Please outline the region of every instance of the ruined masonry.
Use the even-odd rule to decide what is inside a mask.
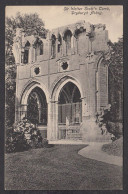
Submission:
[[[14,39],[13,50],[17,67],[16,90],[16,101],[15,120],[20,121],[23,117],[27,117],[31,120],[36,120],[37,123],[43,137],[51,141],[63,139],[70,139],[88,141],[99,141],[108,139],[108,135],[101,135],[101,131],[96,122],[96,115],[101,114],[108,105],[108,68],[104,61],[104,55],[110,51],[107,44],[108,40],[108,32],[102,24],[93,25],[84,21],[80,21],[74,24],[63,26],[48,32],[46,38],[42,38],[38,36],[26,36],[22,29],[17,29],[15,38]],[[30,111],[33,106],[33,103],[36,108]]]

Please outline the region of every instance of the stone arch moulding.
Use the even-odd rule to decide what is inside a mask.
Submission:
[[[54,85],[51,93],[51,99],[54,101],[58,101],[58,99],[60,91],[65,84],[69,82],[71,82],[75,84],[78,88],[80,92],[81,96],[81,98],[84,98],[82,89],[78,80],[75,78],[69,75],[65,75],[67,76],[64,76],[58,79]]]
[[[52,102],[58,102],[58,98],[61,90],[66,83],[71,82],[75,84],[78,88],[79,89],[82,101],[82,118],[86,115],[87,107],[88,106],[84,104],[86,104],[85,101],[82,88],[78,80],[75,78],[69,75],[65,76],[64,76],[59,79],[58,80],[54,86],[52,91],[51,98]],[[54,106],[56,109],[56,114],[58,114],[58,103],[55,103]],[[55,119],[56,125],[58,122],[58,118]]]
[[[100,55],[96,61],[95,66],[96,70],[98,71],[99,66],[101,65],[104,58],[103,59],[103,55]]]
[[[99,93],[97,93],[98,97],[97,95],[97,100],[98,98],[100,99],[96,102],[98,103],[98,101],[101,103],[97,104],[98,109],[99,111],[102,106],[102,108],[107,106],[108,104],[108,66],[102,63],[104,63],[104,58],[102,54],[98,59],[95,65],[97,77],[96,75],[96,83],[98,90]],[[104,98],[102,94],[101,96],[101,90],[105,95],[105,96]],[[104,100],[101,99],[105,98],[104,99]]]
[[[73,31],[74,33],[73,29],[72,29],[69,27],[68,27],[64,29],[62,33],[62,37],[64,40],[65,33],[68,31],[70,31],[73,37]]]
[[[20,104],[27,104],[27,100],[29,95],[31,92],[35,87],[39,87],[44,93],[46,97],[47,105],[49,102],[49,93],[45,85],[42,83],[35,81],[31,81],[33,82],[28,83],[24,89],[23,89],[20,101]]]
[[[36,37],[35,39],[34,35],[30,35],[32,36],[25,37],[23,43],[24,41],[24,46],[27,42],[28,41],[32,47],[33,43],[36,41]]]

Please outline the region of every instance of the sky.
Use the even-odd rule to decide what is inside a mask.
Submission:
[[[88,22],[92,24],[96,24],[101,23],[106,25],[106,30],[108,30],[109,34],[109,39],[113,42],[119,41],[118,40],[118,38],[122,37],[123,33],[123,6],[117,6],[119,5],[113,6],[106,6],[108,5],[102,6],[103,5],[95,6],[85,6],[87,5],[82,6],[78,6],[74,5],[76,6],[6,6],[6,16],[11,17],[11,16],[15,17],[17,12],[19,12],[22,14],[37,13],[42,20],[43,20],[45,24],[45,28],[49,29],[49,30],[62,26],[70,24],[77,22],[81,20],[85,20],[85,22]]]

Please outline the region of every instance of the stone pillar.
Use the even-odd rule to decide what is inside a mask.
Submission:
[[[82,121],[80,129],[81,135],[82,133],[82,137],[83,139],[88,131],[88,128],[86,128],[87,122],[87,121],[90,117],[90,115],[89,111],[87,107],[87,98],[85,97],[83,98],[82,99]]]
[[[17,104],[19,103],[17,102],[15,113],[15,122],[19,122],[20,121],[25,117],[27,116],[27,104],[21,105]]]
[[[71,54],[74,54],[74,36],[72,34],[71,41]]]
[[[100,72],[96,71],[96,77],[95,75],[96,79],[96,112],[99,113],[100,111],[100,99],[99,86],[100,82],[99,84],[99,73]]]
[[[58,102],[55,102],[51,101],[50,103],[49,101],[48,108],[48,132],[47,134],[48,140],[57,140],[59,135],[58,134]]]
[[[93,65],[91,62],[89,65],[89,72],[88,76],[89,82],[89,99],[90,97],[89,101],[90,111],[90,115],[94,117],[96,112],[96,83],[95,82],[96,78],[95,80],[96,73],[94,72],[96,72],[94,68],[93,69]]]
[[[35,48],[33,46],[31,49],[31,62],[35,62]]]
[[[48,117],[47,130],[47,140],[51,140],[52,124],[52,109],[51,111],[52,105],[50,101],[48,104]]]
[[[58,126],[58,102],[55,102],[55,134],[56,132],[55,138],[58,139],[59,137],[59,133],[58,129],[59,131]]]
[[[29,50],[29,54],[28,63],[31,63],[33,60],[33,50],[32,45]]]
[[[73,40],[74,36],[71,36],[71,48],[75,47],[74,46],[74,44]]]
[[[21,111],[20,118],[21,120],[25,117],[27,116],[27,104],[23,104],[22,106],[21,104]]]
[[[19,72],[18,74],[19,70],[19,66],[18,65],[20,64],[17,64],[16,69],[16,90],[15,103],[15,122],[17,122],[19,118],[18,109],[19,104],[18,95],[18,87],[19,83],[18,85],[19,76]]]
[[[66,56],[66,44],[64,40],[63,41],[63,46],[62,44],[63,48],[63,56]]]
[[[56,38],[56,42],[55,51],[55,58],[58,58],[58,38]]]

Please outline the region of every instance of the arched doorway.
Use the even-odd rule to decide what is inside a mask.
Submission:
[[[47,125],[47,104],[46,97],[44,93],[39,87],[35,87],[31,92],[28,97],[27,102],[27,117],[30,121],[38,124],[39,125]]]
[[[42,137],[47,138],[47,134],[48,116],[48,111],[49,95],[47,90],[45,86],[38,83],[33,82],[27,86],[23,92],[21,97],[21,101],[16,114],[17,114],[17,120],[21,120],[25,117],[26,117],[33,123],[37,123],[38,128],[40,131],[42,135]]]
[[[78,88],[74,83],[70,82],[68,82],[61,88],[58,99],[58,118],[59,134],[59,138],[62,139],[70,139],[79,137],[80,129],[80,125],[82,121],[82,103],[81,96],[80,92]]]

